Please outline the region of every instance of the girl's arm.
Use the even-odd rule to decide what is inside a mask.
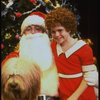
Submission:
[[[88,86],[88,82],[83,78],[83,79],[79,86],[76,90],[67,100],[78,100],[79,97],[84,91],[87,87]],[[95,65],[93,64],[88,65],[82,66],[82,70],[84,74],[88,73],[95,71],[97,71],[97,69]],[[91,76],[91,78],[94,74],[92,72]],[[91,74],[89,74],[89,75],[90,75]],[[84,75],[83,76],[84,78]]]
[[[87,84],[85,80],[83,79],[81,83],[74,93],[66,100],[78,100],[79,97],[84,91],[87,87]]]

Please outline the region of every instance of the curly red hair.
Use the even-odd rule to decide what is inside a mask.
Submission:
[[[77,20],[75,15],[70,9],[66,8],[58,7],[60,8],[57,8],[53,10],[49,13],[47,15],[45,21],[46,26],[49,31],[50,31],[52,27],[54,27],[59,24],[63,26],[63,28],[64,26],[67,31],[71,31],[72,32],[69,34],[74,34],[77,30]]]

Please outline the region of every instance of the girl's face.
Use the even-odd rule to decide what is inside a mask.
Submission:
[[[70,36],[70,30],[69,32],[67,31],[66,30],[63,26],[59,25],[60,26],[56,26],[51,29],[51,32],[52,38],[56,40],[58,44],[62,45],[62,44],[67,42]]]

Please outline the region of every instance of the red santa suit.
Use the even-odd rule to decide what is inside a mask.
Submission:
[[[58,71],[59,77],[59,94],[61,98],[61,100],[67,100],[68,96],[69,98],[79,86],[83,78],[83,72],[85,71],[94,70],[96,69],[94,64],[93,57],[92,49],[89,46],[89,45],[84,42],[85,41],[79,40],[78,42],[64,53],[63,52],[60,46],[61,45],[59,45],[54,41],[52,41],[51,45],[54,56]],[[94,90],[94,88],[90,86],[88,86],[85,91],[81,94],[78,100],[96,100],[96,96]]]
[[[2,62],[1,65],[2,65],[8,60],[11,58],[15,57],[19,57],[19,52],[15,51],[13,52],[12,52],[8,55],[6,57]]]

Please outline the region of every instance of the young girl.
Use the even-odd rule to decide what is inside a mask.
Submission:
[[[79,40],[72,37],[73,35],[77,30],[77,21],[76,17],[72,11],[71,11],[67,8],[58,8],[54,10],[47,14],[45,21],[48,31],[50,32],[53,39],[51,42],[51,45],[54,56],[58,71],[59,79],[59,85],[60,83],[59,90],[59,94],[61,98],[61,100],[96,100],[96,96],[94,90],[95,89],[91,86],[88,86],[88,85],[84,79],[83,76],[84,73],[96,70],[96,66],[94,64],[93,55],[92,50],[89,45],[84,42],[83,40]]]

